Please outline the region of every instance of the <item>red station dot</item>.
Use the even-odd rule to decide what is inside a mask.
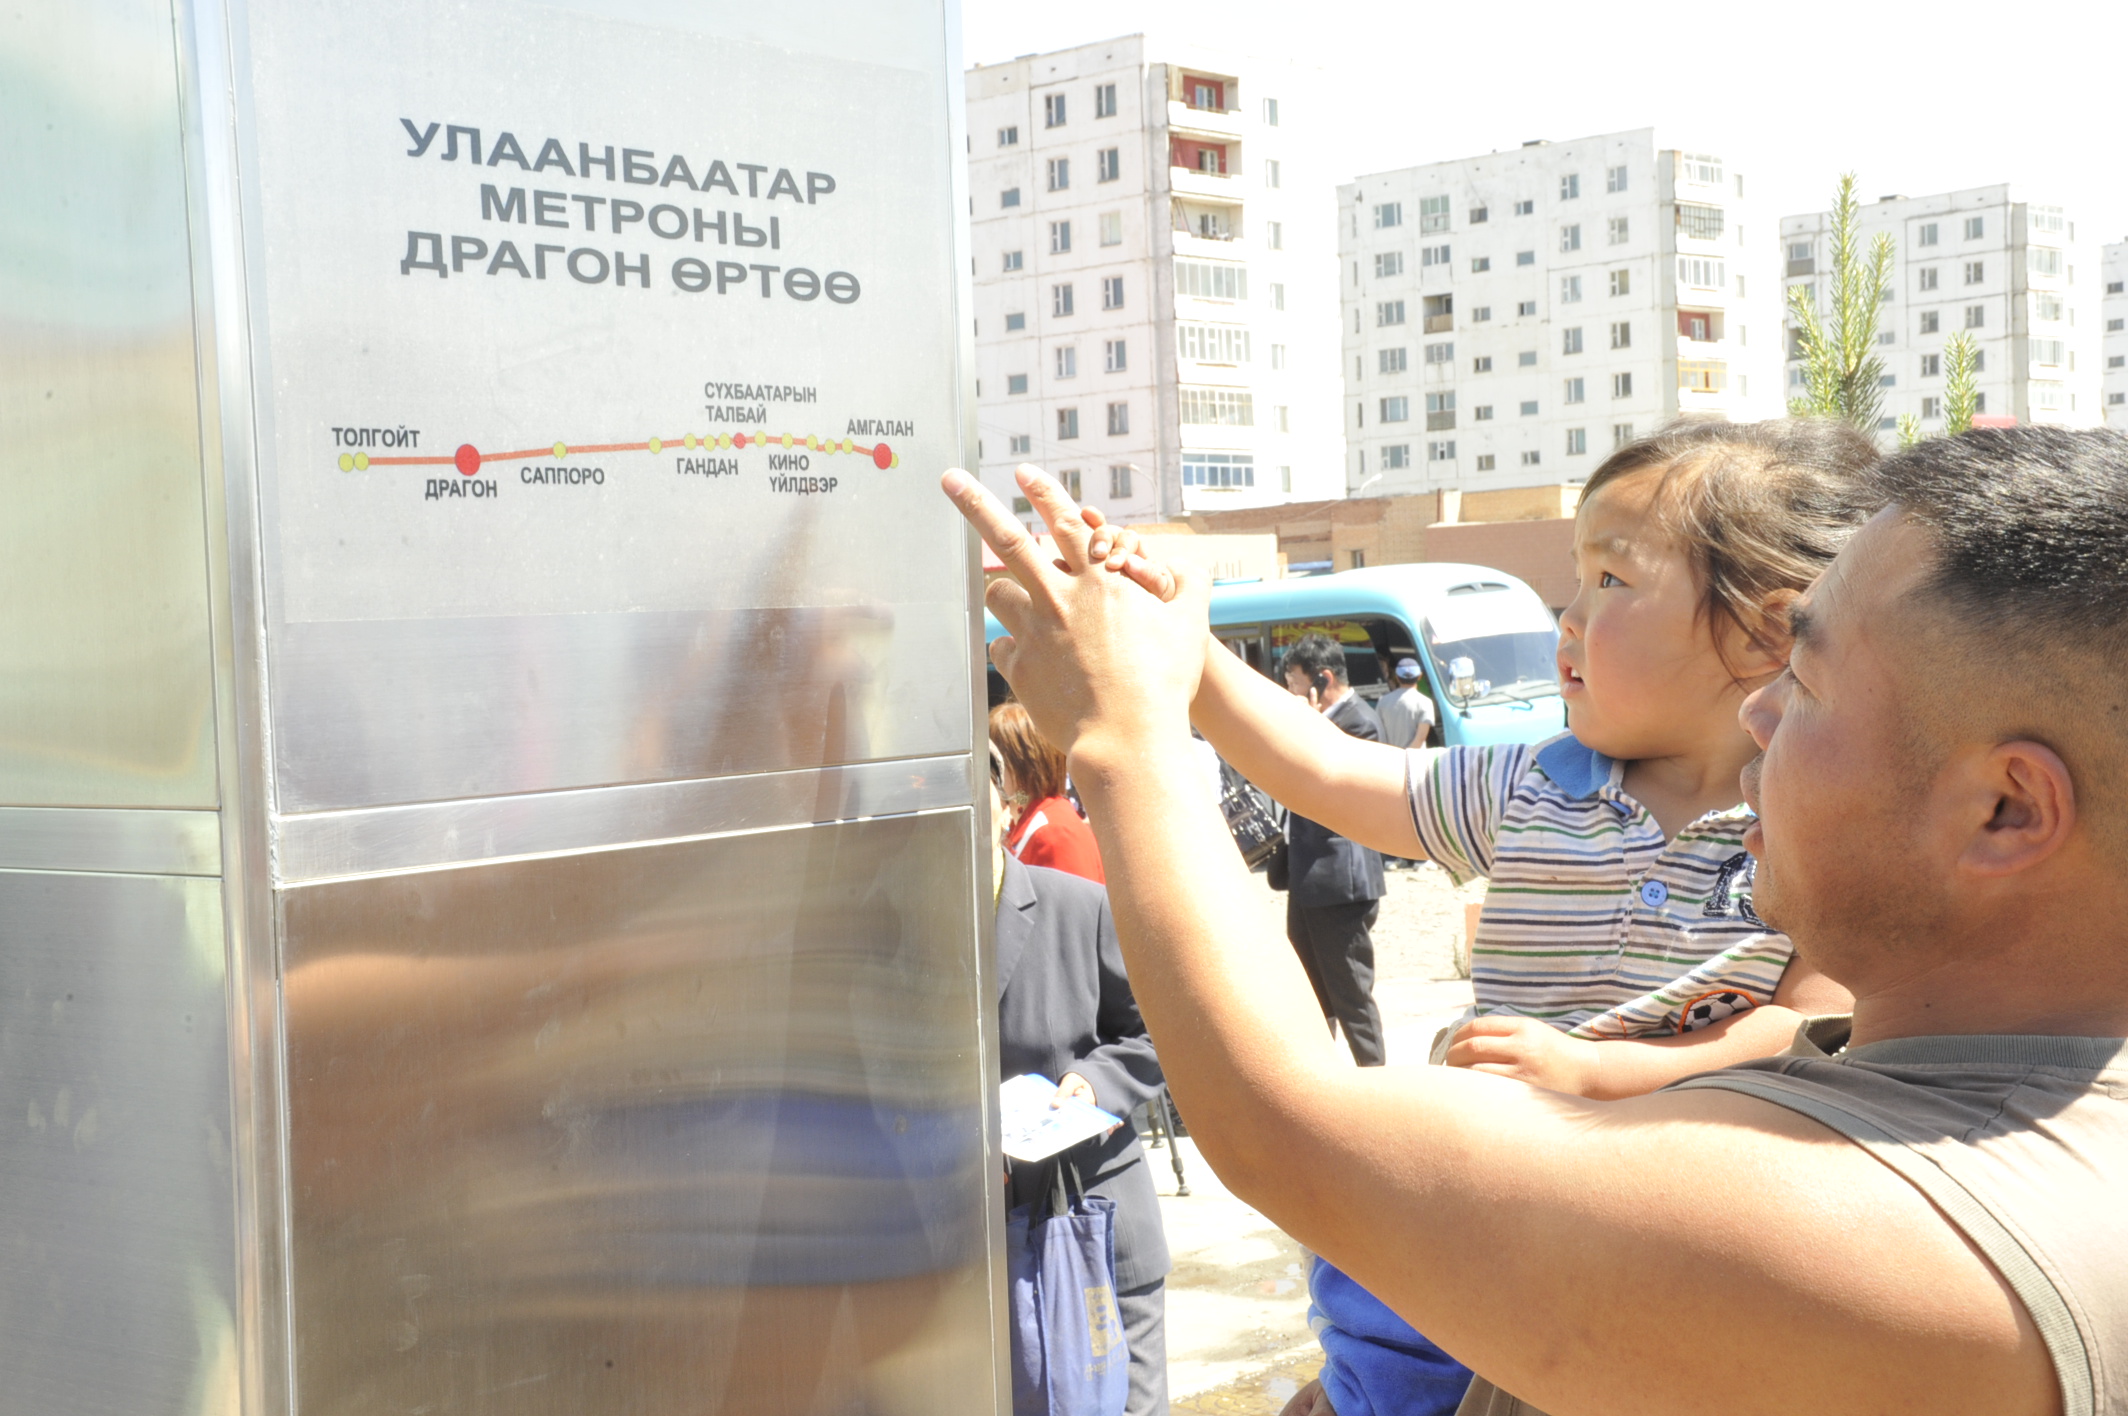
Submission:
[[[877,468],[884,470],[892,466],[894,455],[887,444],[882,443],[875,446],[872,452],[872,458]]]
[[[742,449],[746,447],[748,443],[747,435],[743,433],[738,433],[733,435],[732,440],[732,444],[734,448]]]
[[[472,444],[463,444],[456,450],[453,461],[456,468],[462,475],[470,477],[476,474],[481,464],[481,455]]]

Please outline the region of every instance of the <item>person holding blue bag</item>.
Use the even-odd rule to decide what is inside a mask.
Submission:
[[[1039,1163],[1011,1162],[1006,1181],[1016,1410],[1019,1416],[1167,1416],[1164,1329],[1164,1284],[1171,1265],[1151,1174],[1133,1127],[1126,1123]],[[993,844],[1001,1081],[1031,1074],[1059,1079],[1057,1100],[1076,1096],[1120,1118],[1160,1093],[1164,1078],[1125,973],[1105,890],[1089,880],[1012,859],[998,839]],[[992,750],[993,793],[999,760]],[[1004,819],[994,795],[993,819]]]

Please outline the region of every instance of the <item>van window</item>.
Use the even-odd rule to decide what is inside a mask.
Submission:
[[[1557,692],[1557,627],[1550,614],[1534,595],[1516,592],[1508,586],[1489,583],[1455,589],[1426,617],[1425,628],[1433,662],[1445,676],[1451,659],[1468,656],[1473,662],[1473,677],[1485,684],[1473,702],[1505,702]],[[1450,686],[1441,684],[1445,696]]]
[[[1287,650],[1309,633],[1322,633],[1339,642],[1346,653],[1348,684],[1370,702],[1379,698],[1390,686],[1384,660],[1392,666],[1397,658],[1416,654],[1411,631],[1396,620],[1380,617],[1348,617],[1280,623],[1269,627],[1274,664],[1269,674],[1283,684],[1283,659]]]

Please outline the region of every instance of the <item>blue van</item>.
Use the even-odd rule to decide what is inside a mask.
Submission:
[[[1557,623],[1536,593],[1520,579],[1490,568],[1459,563],[1419,563],[1368,568],[1312,577],[1215,585],[1210,606],[1211,627],[1219,640],[1258,671],[1276,680],[1284,651],[1306,634],[1322,632],[1344,645],[1350,685],[1371,702],[1390,689],[1395,661],[1410,656],[1421,664],[1420,688],[1434,699],[1436,713],[1435,745],[1474,745],[1541,741],[1566,729],[1556,667]],[[1004,633],[986,614],[986,641]],[[993,702],[1004,688],[992,670]]]

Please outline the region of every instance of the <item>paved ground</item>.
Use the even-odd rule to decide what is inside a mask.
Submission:
[[[1216,1416],[1274,1416],[1319,1366],[1320,1352],[1306,1325],[1305,1252],[1267,1220],[1225,1190],[1185,1139],[1180,1144],[1190,1195],[1178,1196],[1168,1149],[1149,1151],[1175,1268],[1169,1280],[1167,1323],[1171,1399],[1177,1411]],[[1391,1065],[1421,1064],[1434,1032],[1470,1002],[1469,982],[1457,976],[1456,949],[1464,927],[1464,904],[1482,898],[1482,882],[1457,891],[1437,867],[1391,872],[1381,919],[1374,932],[1379,976],[1377,986]],[[1251,877],[1267,922],[1283,938],[1285,898]]]

